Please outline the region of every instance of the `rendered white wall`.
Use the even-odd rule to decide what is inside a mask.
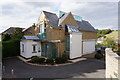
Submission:
[[[75,58],[83,56],[82,55],[82,34],[80,33],[73,33],[71,34],[70,35],[70,59],[74,59]]]
[[[41,56],[41,52],[40,52],[38,52],[38,48],[40,47],[40,51],[41,51],[41,43],[40,42],[30,41],[23,40],[20,42],[21,48],[20,46],[21,52],[21,54],[20,55],[26,58],[29,58],[33,56]],[[33,48],[32,45],[35,44],[36,44],[36,49],[37,53],[31,53],[33,52]],[[22,52],[22,44],[24,44],[24,52]]]
[[[95,51],[95,46],[96,40],[94,40],[88,39],[90,40],[83,41],[83,55],[88,54],[89,54]]]
[[[25,41],[21,41],[20,44],[20,55],[24,57],[28,57],[26,55],[26,45],[25,47],[26,43]],[[24,52],[22,52],[22,44],[24,44]]]

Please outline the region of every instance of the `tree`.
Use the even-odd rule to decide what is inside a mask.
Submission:
[[[2,41],[7,41],[11,39],[11,36],[8,34],[2,34]]]
[[[22,28],[16,28],[15,31],[11,36],[12,39],[21,39],[23,35],[22,30]]]
[[[110,48],[114,48],[116,46],[116,42],[114,40],[107,38],[109,39],[104,40],[102,44],[107,47]]]
[[[1,37],[3,37],[2,46],[2,53],[3,55],[2,54],[3,58],[14,56],[18,56],[20,53],[20,39],[21,39],[23,35],[22,30],[21,28],[16,28],[15,32],[12,34],[11,35],[5,34]]]
[[[105,29],[101,30],[95,29],[98,31],[97,36],[98,34],[98,38],[103,37],[107,34],[111,33],[113,31],[110,29]]]

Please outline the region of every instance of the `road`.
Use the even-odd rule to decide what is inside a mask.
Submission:
[[[38,78],[104,78],[105,76],[105,65],[104,61],[102,61],[95,59],[88,59],[75,63],[67,65],[61,66],[35,66],[29,65],[27,64],[15,57],[7,59],[6,58],[3,62],[3,66],[5,67],[5,71],[3,77],[10,78],[8,77],[12,78],[10,77],[19,78],[31,78],[29,77]],[[10,71],[13,69],[13,72]]]

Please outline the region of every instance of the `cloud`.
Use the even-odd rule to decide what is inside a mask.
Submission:
[[[112,29],[117,29],[118,25],[117,27],[118,23],[118,5],[117,4],[119,3],[115,2],[117,3],[113,2],[104,2],[100,3],[99,1],[99,3],[95,2],[91,3],[85,4],[87,5],[83,7],[85,8],[80,9],[82,8],[77,8],[77,10],[73,12],[76,12],[74,13],[81,16],[82,18],[83,16],[83,19],[87,20],[96,28],[103,29],[108,26],[112,26],[117,28],[108,27]]]
[[[52,12],[56,12],[57,13],[60,9],[61,11],[70,12],[70,10],[73,14],[81,16],[83,19],[89,21],[95,28],[102,29],[106,28],[117,29],[117,12],[118,14],[117,7],[117,2],[76,2],[72,0],[66,0],[62,1],[60,0],[54,1],[56,0],[49,0],[53,2],[25,2],[21,1],[21,2],[14,1],[14,2],[2,3],[0,7],[0,12],[2,12],[2,14],[0,16],[0,23],[2,27],[0,27],[0,32],[1,32],[5,29],[12,26],[24,27],[26,28],[30,26],[34,23],[37,23],[38,17],[39,19],[40,13],[43,9],[44,10]]]

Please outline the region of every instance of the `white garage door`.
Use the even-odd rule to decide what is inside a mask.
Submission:
[[[83,55],[88,54],[89,54],[95,51],[95,45],[96,41],[94,40],[86,40],[88,41],[83,41]]]
[[[70,35],[70,59],[77,58],[77,57],[81,57],[82,55],[82,34],[80,33],[73,33],[71,34]]]

